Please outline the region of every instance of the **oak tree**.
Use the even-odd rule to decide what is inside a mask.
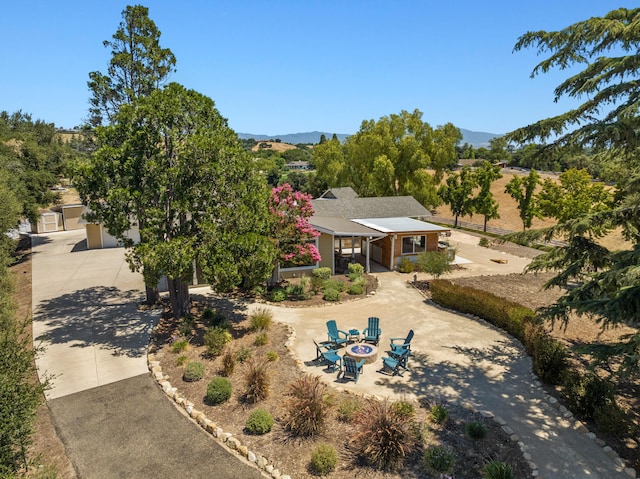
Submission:
[[[449,174],[444,183],[439,189],[438,192],[444,203],[449,205],[452,213],[455,216],[454,227],[457,227],[459,216],[472,215],[475,211],[475,202],[473,196],[473,190],[477,185],[475,175],[469,166],[464,166],[459,173],[453,173]]]

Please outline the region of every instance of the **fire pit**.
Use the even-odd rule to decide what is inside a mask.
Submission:
[[[358,361],[365,358],[365,363],[368,364],[373,363],[377,359],[378,349],[376,346],[368,344],[362,343],[356,343],[346,347],[345,354],[349,356]]]

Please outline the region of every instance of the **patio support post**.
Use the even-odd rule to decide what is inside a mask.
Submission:
[[[366,273],[370,273],[370,250],[370,239],[371,238],[368,237],[364,238],[364,239],[366,247],[365,260],[365,271]]]
[[[395,270],[394,266],[395,252],[395,241],[397,237],[397,235],[393,234],[395,235],[391,235],[391,243],[390,260],[390,264],[389,268],[391,272]]]

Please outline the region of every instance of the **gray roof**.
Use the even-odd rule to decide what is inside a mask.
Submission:
[[[322,199],[342,199],[346,200],[351,199],[358,197],[358,194],[350,187],[339,187],[337,188],[332,188],[324,192],[319,198]]]
[[[379,218],[374,218],[355,219],[352,221],[365,226],[381,232],[388,233],[419,232],[441,232],[448,231],[451,229],[438,226],[427,222],[405,217],[399,217]]]
[[[410,217],[415,217],[419,218],[432,216],[430,212],[416,200],[410,196],[374,197],[356,197],[346,198],[339,193],[340,196],[330,200],[326,195],[312,201],[315,216],[322,217],[341,217],[349,219],[358,218]],[[335,189],[329,191],[335,191]]]
[[[344,218],[334,217],[319,217],[313,216],[310,220],[311,225],[318,231],[328,233],[337,236],[358,236],[381,237],[386,236],[385,234],[370,228],[366,226]]]

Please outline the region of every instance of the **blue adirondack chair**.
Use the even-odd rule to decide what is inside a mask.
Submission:
[[[363,334],[364,335],[363,342],[369,342],[375,345],[378,345],[382,331],[379,327],[379,318],[375,317],[368,317],[368,326],[364,329]]]
[[[401,353],[397,355],[390,355],[382,358],[383,364],[382,372],[390,372],[392,376],[398,375],[402,375],[402,370],[408,370],[407,362],[410,355],[410,350],[406,349]]]
[[[344,345],[348,343],[348,333],[342,330],[338,329],[337,325],[335,320],[330,320],[326,322],[328,333],[328,340],[336,346]]]
[[[338,355],[336,350],[332,349],[332,343],[328,342],[321,342],[319,345],[314,339],[314,343],[316,347],[316,360],[321,360],[330,370],[340,369],[342,362],[342,358]]]
[[[390,354],[393,356],[397,356],[401,354],[405,351],[410,351],[410,344],[412,339],[414,335],[414,331],[410,330],[408,334],[405,338],[390,338]]]
[[[350,357],[345,355],[342,359],[342,378],[353,378],[356,384],[360,375],[363,371],[363,366],[365,363],[365,359],[361,359],[360,361],[356,362],[356,360]]]

